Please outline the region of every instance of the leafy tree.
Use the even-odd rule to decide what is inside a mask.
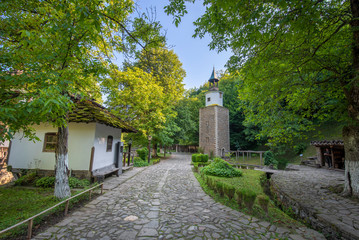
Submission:
[[[245,90],[242,98],[248,101],[247,121],[260,124],[265,134],[269,137],[273,136],[273,142],[281,141],[288,142],[300,132],[312,129],[316,122],[321,122],[338,117],[348,125],[343,129],[343,136],[345,144],[346,162],[345,193],[359,196],[359,76],[359,2],[354,0],[341,1],[337,0],[329,1],[280,1],[276,0],[268,1],[231,1],[227,0],[215,1],[203,1],[207,7],[205,13],[194,23],[197,27],[195,36],[203,37],[208,32],[212,38],[210,48],[220,50],[231,49],[234,54],[228,63],[229,69],[241,69],[241,73],[245,76]],[[175,23],[179,24],[180,18],[186,13],[185,0],[173,0],[166,9],[167,13],[175,15]]]
[[[141,69],[134,67],[125,71],[121,71],[117,69],[113,69],[110,77],[103,81],[102,84],[103,92],[107,95],[107,99],[106,103],[112,111],[115,114],[125,121],[129,121],[134,127],[140,131],[145,138],[153,134],[155,129],[161,129],[166,120],[163,110],[165,108],[163,99],[165,98],[162,87],[157,84],[155,78],[150,74],[145,72]]]
[[[255,136],[259,130],[255,126],[251,125],[244,125],[245,116],[241,107],[243,101],[239,97],[242,93],[243,80],[239,74],[233,74],[225,73],[220,77],[219,86],[219,90],[223,92],[223,105],[229,109],[230,141],[231,149],[235,150],[239,149],[244,150],[252,149],[256,149],[260,142],[259,143]]]
[[[125,21],[127,17],[133,10],[133,1],[99,1],[72,0],[61,2],[44,1],[36,0],[30,1],[19,0],[15,1],[0,1],[0,29],[1,33],[0,42],[0,86],[0,99],[1,103],[0,114],[1,129],[0,140],[11,139],[14,133],[22,131],[25,137],[32,139],[37,139],[31,125],[48,121],[58,128],[58,144],[56,152],[56,171],[55,197],[64,198],[70,196],[70,190],[68,184],[68,165],[67,142],[68,131],[67,122],[67,114],[73,106],[70,95],[95,96],[92,89],[98,89],[95,84],[100,79],[107,75],[110,60],[116,50],[121,48],[116,43],[121,42],[120,33],[125,30]]]
[[[184,98],[179,101],[176,105],[175,109],[177,114],[175,121],[178,126],[180,126],[180,130],[178,132],[175,137],[175,142],[179,144],[186,145],[198,145],[199,141],[199,131],[198,133],[199,125],[199,109],[204,106],[204,97],[202,102],[197,95],[197,91],[193,90],[185,91]]]

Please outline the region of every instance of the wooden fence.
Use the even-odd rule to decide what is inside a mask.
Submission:
[[[90,201],[91,200],[92,190],[98,187],[101,187],[101,194],[103,194],[103,183],[100,183],[100,184],[93,187],[71,197],[58,203],[55,205],[35,215],[27,219],[12,226],[0,231],[0,234],[4,233],[16,227],[28,222],[28,226],[27,239],[31,239],[32,236],[33,220],[37,217],[61,205],[65,203],[65,210],[64,212],[65,216],[66,216],[68,212],[69,202],[70,200],[75,198],[87,192],[91,192],[89,194]]]
[[[244,161],[246,157],[248,161],[252,157],[251,155],[252,153],[259,154],[260,156],[260,166],[263,166],[263,153],[265,153],[265,151],[258,151],[246,150],[240,151],[242,150],[239,150],[235,151],[230,151],[226,152],[229,153],[231,158],[234,154],[237,162],[240,158],[243,158],[243,162]]]

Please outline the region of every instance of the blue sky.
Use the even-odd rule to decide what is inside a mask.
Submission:
[[[169,1],[159,0],[137,0],[136,2],[139,6],[141,11],[145,12],[146,8],[155,7],[157,15],[156,20],[160,22],[165,30],[167,30],[167,42],[178,56],[187,74],[186,78],[184,80],[185,88],[187,89],[200,86],[207,82],[212,72],[213,66],[218,70],[226,70],[224,66],[230,56],[230,52],[224,52],[218,53],[214,50],[210,51],[208,45],[210,41],[209,35],[202,39],[192,37],[195,28],[193,22],[204,13],[205,9],[201,1],[198,1],[194,4],[188,4],[188,14],[184,16],[178,28],[172,23],[172,17],[165,14],[163,7],[167,5]]]

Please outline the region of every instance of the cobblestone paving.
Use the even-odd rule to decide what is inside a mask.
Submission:
[[[272,175],[272,184],[292,202],[293,207],[301,217],[305,218],[310,221],[312,225],[327,235],[332,239],[359,239],[359,203],[329,191],[329,187],[344,184],[344,172],[337,171],[320,168],[321,169],[303,166],[296,166],[296,171],[278,171]]]
[[[162,161],[158,164],[132,174],[129,179],[70,215],[61,222],[38,235],[33,239],[163,239],[289,239],[325,239],[322,235],[315,231],[304,227],[299,229],[290,229],[278,227],[236,211],[215,202],[203,192],[191,170],[189,155],[175,155],[171,159]]]

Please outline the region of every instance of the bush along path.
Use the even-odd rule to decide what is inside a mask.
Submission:
[[[296,229],[277,227],[267,222],[251,217],[215,202],[212,198],[205,194],[191,171],[191,155],[174,155],[171,159],[162,161],[158,164],[150,166],[132,177],[72,214],[63,221],[34,238],[37,239],[164,239],[285,239],[326,239],[320,234],[310,229],[303,227]]]

